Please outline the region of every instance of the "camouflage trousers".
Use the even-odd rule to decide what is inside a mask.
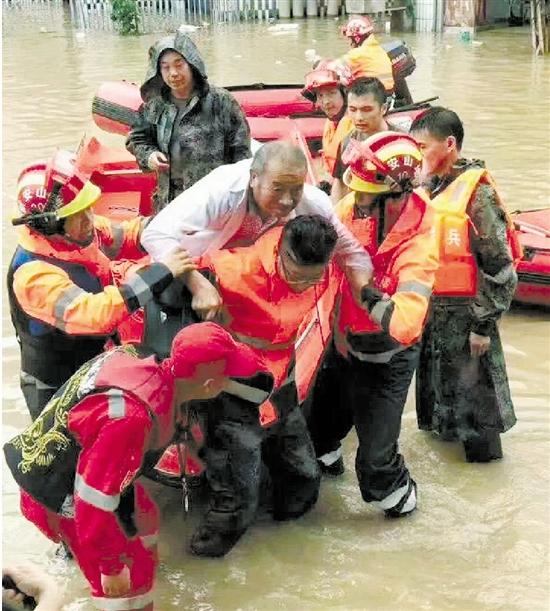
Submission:
[[[419,429],[437,432],[443,439],[467,441],[476,439],[487,434],[504,432],[513,426],[516,421],[507,375],[504,355],[497,326],[493,325],[490,334],[491,341],[489,351],[479,358],[470,356],[469,336],[473,323],[467,304],[460,303],[454,304],[449,300],[435,302],[432,306],[428,322],[424,331],[416,383],[416,408]]]

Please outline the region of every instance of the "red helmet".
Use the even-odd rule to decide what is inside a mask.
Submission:
[[[352,140],[346,149],[342,158],[349,166],[344,175],[344,182],[351,190],[376,194],[381,193],[405,191],[411,187],[420,172],[422,160],[422,155],[417,143],[411,136],[396,132],[386,131],[375,134],[362,142]]]
[[[352,16],[348,23],[342,28],[342,33],[345,37],[350,38],[355,42],[358,43],[364,38],[374,32],[374,24],[368,16]]]
[[[74,156],[66,151],[57,151],[51,161],[47,164],[42,163],[33,165],[25,169],[19,176],[17,183],[17,205],[23,215],[58,211],[59,218],[65,218],[90,206],[98,199],[101,192],[95,185],[88,186],[87,177],[83,176],[76,168],[74,164]],[[86,186],[85,199],[81,194]],[[73,204],[78,195],[78,202]]]
[[[311,101],[315,101],[315,95],[317,90],[323,87],[340,87],[340,80],[338,74],[333,68],[332,63],[327,60],[322,60],[314,70],[306,74],[305,81],[305,86],[301,93],[305,97]]]
[[[49,213],[55,213],[55,218],[50,219],[53,223],[77,213],[95,204],[101,193],[100,189],[87,180],[87,176],[80,173],[75,166],[75,157],[66,151],[57,151],[51,161],[47,164],[36,164],[27,168],[20,174],[17,184],[17,203],[23,218],[15,220],[14,224],[25,223],[28,219],[30,225],[40,229],[41,225],[47,225],[48,223],[33,223],[33,216],[37,220],[42,219]]]

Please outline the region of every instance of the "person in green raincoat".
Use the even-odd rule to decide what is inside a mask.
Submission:
[[[460,155],[464,132],[460,119],[453,111],[435,106],[411,125],[411,133],[423,150],[423,176],[435,206],[445,206],[450,197],[468,198],[461,203],[469,222],[469,247],[473,256],[474,295],[466,297],[433,296],[428,322],[424,332],[416,382],[416,406],[419,429],[436,432],[441,440],[462,441],[468,462],[486,462],[503,457],[500,434],[511,428],[516,422],[497,321],[509,309],[517,282],[514,261],[519,252],[513,228],[492,179],[481,161],[463,159]],[[458,180],[469,184],[469,188],[454,189]]]
[[[157,190],[154,199],[154,211],[158,212],[179,194],[218,166],[233,163],[251,157],[249,127],[245,116],[237,101],[227,90],[213,86],[208,83],[205,65],[193,41],[185,34],[179,32],[156,42],[149,50],[149,65],[145,79],[140,91],[144,103],[140,110],[139,115],[127,139],[126,147],[136,158],[142,171],[156,171],[158,176]]]

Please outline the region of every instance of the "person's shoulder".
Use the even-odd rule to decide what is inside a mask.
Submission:
[[[301,208],[316,208],[325,211],[327,208],[330,209],[332,205],[329,196],[324,191],[313,185],[306,183],[304,185],[303,196],[297,207],[297,212]]]

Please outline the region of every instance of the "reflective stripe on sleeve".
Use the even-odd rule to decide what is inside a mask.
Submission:
[[[416,293],[425,297],[429,299],[432,293],[432,289],[424,284],[420,282],[414,280],[410,280],[399,284],[397,288],[396,293],[403,292],[411,292]]]
[[[123,391],[119,389],[111,389],[107,392],[108,398],[108,414],[109,418],[113,419],[117,419],[122,418],[126,415],[125,400],[123,395]]]
[[[136,298],[141,306],[145,305],[147,303],[153,299],[153,295],[150,287],[142,278],[139,274],[134,274],[124,283],[132,289]]]
[[[64,331],[65,327],[64,315],[68,307],[80,296],[86,292],[78,286],[75,285],[70,287],[61,294],[54,305],[54,315],[57,327]]]
[[[404,345],[398,347],[394,349],[383,352],[375,353],[368,353],[358,352],[354,350],[353,351],[349,345],[349,342],[346,342],[348,351],[359,360],[364,362],[379,363],[383,364],[389,362],[394,355],[409,347]]]
[[[371,318],[379,325],[381,325],[382,318],[387,309],[393,302],[389,299],[384,299],[377,302],[374,306],[370,312]]]
[[[92,600],[97,609],[108,611],[138,611],[150,605],[154,602],[154,594],[153,590],[148,591],[150,592],[132,597],[120,597],[114,598],[96,597],[92,597]]]
[[[268,399],[270,393],[254,387],[243,384],[234,380],[229,380],[229,382],[223,391],[229,394],[259,405]]]
[[[113,241],[111,245],[107,246],[103,246],[103,250],[107,257],[111,259],[115,259],[119,253],[123,242],[124,237],[124,233],[123,229],[120,225],[113,223],[111,226],[113,233]]]
[[[81,499],[93,506],[103,510],[112,512],[116,510],[120,501],[120,494],[112,495],[105,494],[101,491],[94,488],[85,482],[81,475],[77,473],[75,477],[75,482],[74,487],[75,491]]]

